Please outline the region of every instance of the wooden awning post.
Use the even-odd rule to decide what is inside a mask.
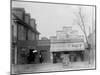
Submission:
[[[50,52],[50,62],[53,63],[53,54],[54,53]]]

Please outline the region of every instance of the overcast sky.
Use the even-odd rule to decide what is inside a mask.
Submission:
[[[79,9],[77,8],[82,7],[83,15],[84,13],[86,20],[85,18],[86,27],[86,31],[88,35],[89,33],[89,27],[90,25],[90,29],[92,32],[93,17],[94,11],[94,7],[88,6],[83,6],[71,5],[53,4],[42,3],[26,2],[19,2],[13,1],[12,3],[12,7],[18,7],[25,8],[26,13],[30,13],[31,17],[31,18],[35,18],[36,20],[37,28],[40,33],[41,33],[40,36],[41,37],[48,37],[56,35],[56,31],[61,30],[62,30],[62,27],[65,26],[73,26],[73,28],[79,31],[79,33],[83,34],[80,28],[77,24],[76,21],[78,17],[78,14],[77,13]]]

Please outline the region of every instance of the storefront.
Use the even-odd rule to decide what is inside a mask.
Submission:
[[[83,55],[84,56],[85,47],[84,49],[84,42],[79,42],[75,41],[77,42],[71,42],[73,41],[69,42],[64,40],[54,40],[56,41],[51,41],[50,51],[51,57],[51,62],[55,63],[59,63],[63,61],[63,58],[66,58],[67,61],[72,62],[83,61],[84,59]]]
[[[38,40],[37,43],[37,48],[39,51],[41,55],[41,59],[40,60],[42,59],[42,62],[40,63],[50,63],[50,40],[46,40],[48,39],[44,40]]]
[[[26,41],[18,41],[17,44],[17,53],[16,51],[17,57],[17,64],[28,64],[39,63],[39,52],[36,47],[36,41],[28,41],[24,40]],[[31,61],[29,58],[28,60],[29,57],[33,59],[35,60]],[[35,58],[32,58],[31,53],[34,57]],[[36,52],[36,50],[37,50],[37,51]]]

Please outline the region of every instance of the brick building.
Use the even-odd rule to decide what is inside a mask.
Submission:
[[[33,19],[31,18],[29,13],[26,13],[24,8],[12,8],[12,13],[11,17],[12,15],[11,21],[12,25],[11,23],[11,30],[12,30],[11,34],[12,38],[11,36],[12,40],[11,41],[12,46],[11,44],[12,48],[11,46],[12,50],[11,48],[12,52],[11,50],[12,56],[11,56],[12,58],[12,64],[25,64],[26,62],[27,56],[26,56],[29,51],[30,48],[36,49],[37,45],[37,39],[39,39],[39,34],[41,34],[37,31],[35,19]]]

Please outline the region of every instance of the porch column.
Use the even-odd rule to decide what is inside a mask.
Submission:
[[[53,63],[53,54],[54,53],[50,52],[50,62]]]
[[[15,45],[15,62],[13,63],[17,64],[17,47]]]

